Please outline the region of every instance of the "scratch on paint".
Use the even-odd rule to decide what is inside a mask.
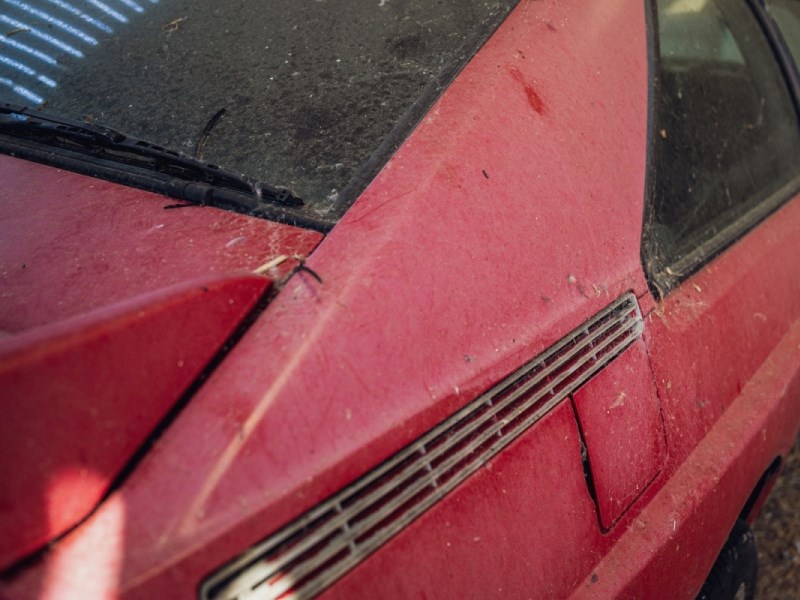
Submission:
[[[412,193],[415,190],[408,190],[408,191],[395,195],[373,207],[369,210],[363,214],[351,219],[346,223],[351,224],[361,221],[382,208],[393,201],[398,200]]]

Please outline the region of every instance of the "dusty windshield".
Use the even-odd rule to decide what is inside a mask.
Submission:
[[[320,215],[339,216],[443,88],[517,2],[506,0],[243,0],[223,2],[204,0],[0,0],[0,102],[12,102],[114,128],[269,183],[293,189]]]

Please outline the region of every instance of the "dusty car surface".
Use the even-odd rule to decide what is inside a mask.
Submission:
[[[206,600],[297,597],[722,598],[753,594],[754,548],[749,529],[797,434],[800,418],[800,145],[800,3],[793,0],[509,1],[322,0],[254,2],[4,0],[0,5],[0,382],[0,598],[199,598]]]

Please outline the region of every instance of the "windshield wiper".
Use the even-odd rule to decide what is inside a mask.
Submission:
[[[258,212],[265,204],[299,208],[304,201],[287,188],[275,187],[204,162],[195,158],[119,132],[109,128],[50,114],[3,102],[0,106],[0,134],[41,144],[73,153],[95,162],[101,161],[129,167],[130,172],[123,182],[160,192],[172,197],[192,203],[216,206],[228,206],[247,212]],[[127,181],[142,172],[146,174],[143,181]],[[147,175],[157,173],[157,182]]]

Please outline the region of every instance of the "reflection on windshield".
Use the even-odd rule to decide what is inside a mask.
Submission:
[[[15,94],[16,98],[10,97],[9,101],[26,102],[42,105],[49,90],[57,87],[57,80],[64,70],[57,57],[61,52],[81,60],[85,55],[84,49],[99,45],[96,33],[113,34],[115,29],[109,24],[124,24],[129,22],[125,12],[143,13],[147,4],[143,6],[131,0],[108,0],[112,4],[124,5],[117,8],[99,0],[78,1],[50,0],[43,2],[27,2],[19,0],[3,0],[0,21],[7,29],[0,36],[0,65],[6,68],[0,71],[0,85]],[[96,17],[87,12],[85,8],[96,9]],[[156,4],[160,0],[146,0],[150,4]],[[16,40],[24,34],[25,42]],[[50,5],[48,11],[43,5]],[[69,22],[70,16],[75,24]]]
[[[374,175],[456,73],[517,2],[511,0],[230,0],[0,0],[0,102],[24,104],[55,114],[106,126],[188,155],[202,152],[202,159],[277,187],[288,188],[307,200],[314,217],[334,222]]]

